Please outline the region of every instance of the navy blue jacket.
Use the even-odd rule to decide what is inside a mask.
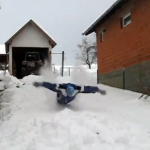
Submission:
[[[52,91],[57,93],[57,101],[62,104],[66,104],[74,100],[77,94],[82,93],[95,93],[99,91],[99,88],[95,86],[79,86],[71,83],[61,84],[55,84],[47,82],[42,82],[42,85],[40,85]],[[66,91],[68,85],[71,85],[75,90],[75,91],[72,97],[67,96]]]

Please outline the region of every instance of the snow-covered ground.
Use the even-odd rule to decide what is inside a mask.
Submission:
[[[107,94],[105,97],[98,94],[83,94],[78,96],[77,99],[66,107],[57,105],[55,98],[56,98],[56,94],[44,88],[36,88],[31,85],[33,81],[69,82],[74,82],[80,84],[90,84],[94,85],[95,81],[90,79],[90,73],[88,74],[83,71],[72,75],[71,77],[56,77],[47,70],[42,77],[29,76],[24,78],[22,81],[8,75],[4,77],[1,74],[0,78],[3,85],[0,86],[8,88],[3,93],[3,94],[0,98],[0,150],[150,150],[150,105],[149,101],[137,100],[140,94],[121,90],[102,85],[97,85],[107,90]]]

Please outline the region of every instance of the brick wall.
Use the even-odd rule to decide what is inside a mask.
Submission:
[[[131,1],[127,3],[119,9],[106,20],[101,26],[96,29],[97,38],[98,58],[98,66],[99,74],[102,74],[121,69],[122,68],[131,66],[145,61],[150,60],[150,6],[150,0],[129,0]],[[126,28],[121,28],[120,18],[130,11],[131,11],[131,13],[132,23],[125,27]],[[105,27],[106,31],[103,42],[101,42],[100,37],[100,31]]]

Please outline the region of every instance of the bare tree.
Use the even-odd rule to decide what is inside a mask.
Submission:
[[[76,55],[76,59],[80,60],[80,62],[81,60],[83,64],[87,64],[89,68],[90,69],[91,69],[91,65],[96,62],[97,62],[97,50],[95,41],[94,43],[93,43],[89,41],[88,40],[87,38],[83,38],[82,41],[82,43],[80,44],[78,44],[79,51],[78,52]]]

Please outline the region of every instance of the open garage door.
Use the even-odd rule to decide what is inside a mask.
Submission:
[[[33,53],[34,59],[32,61],[36,60],[37,58],[37,53],[39,56],[40,60],[41,60],[43,64],[45,60],[49,60],[49,48],[41,48],[25,47],[14,47],[12,48],[13,62],[13,75],[17,77],[19,79],[23,78],[25,75],[29,75],[31,73],[28,68],[28,72],[26,67],[26,71],[23,65],[23,61],[25,61],[26,57],[29,61],[31,59],[29,54]],[[38,69],[37,67],[36,69]]]

